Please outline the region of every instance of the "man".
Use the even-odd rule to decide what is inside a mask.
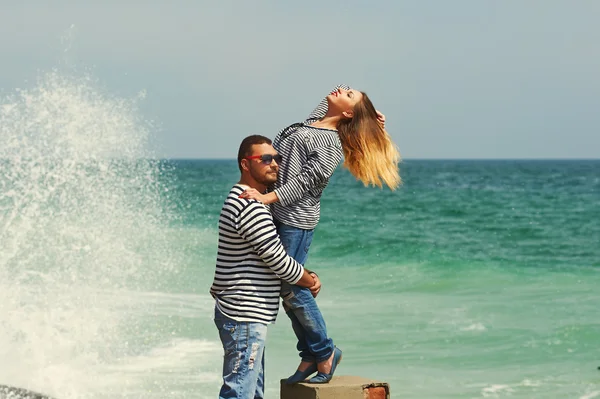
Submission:
[[[219,220],[219,243],[214,281],[209,292],[216,299],[215,312],[215,321],[224,350],[223,381],[219,398],[259,399],[264,397],[264,350],[268,324],[275,322],[278,311],[281,281],[309,288],[315,295],[321,287],[317,277],[304,269],[302,265],[286,254],[278,235],[269,210],[264,204],[254,200],[238,198],[245,189],[253,188],[263,193],[269,185],[277,181],[278,167],[281,157],[272,146],[271,140],[263,136],[253,135],[243,139],[238,152],[238,164],[241,174],[240,180],[231,190],[224,203]]]

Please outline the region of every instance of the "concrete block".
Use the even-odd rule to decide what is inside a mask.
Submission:
[[[321,384],[299,383],[289,385],[285,383],[285,379],[281,379],[280,399],[390,399],[390,393],[389,385],[387,383],[354,376],[334,376],[330,382],[326,384]]]

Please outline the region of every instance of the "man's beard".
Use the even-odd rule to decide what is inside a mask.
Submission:
[[[272,174],[270,173],[268,174],[260,175],[252,170],[251,169],[251,174],[254,180],[261,184],[266,185],[264,186],[269,186],[276,182],[277,180],[277,171],[273,170],[271,171],[276,173]]]

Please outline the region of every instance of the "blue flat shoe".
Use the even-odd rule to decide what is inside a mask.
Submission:
[[[286,380],[286,384],[292,384],[297,383],[303,381],[311,375],[318,371],[316,363],[312,363],[308,368],[303,371],[298,370],[291,376]]]
[[[341,362],[342,356],[342,352],[339,348],[335,347],[334,350],[334,355],[331,369],[330,373],[324,373],[320,372],[314,377],[307,382],[311,383],[318,384],[328,383],[332,378],[337,366]]]

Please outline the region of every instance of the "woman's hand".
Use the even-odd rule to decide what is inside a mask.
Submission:
[[[386,119],[384,114],[377,110],[376,109],[377,117],[378,121],[382,124],[383,127],[385,127],[385,121]]]
[[[257,190],[253,188],[249,188],[240,194],[239,198],[252,199],[253,199],[266,204],[267,199],[267,195],[265,195],[261,193]]]
[[[314,298],[316,298],[321,288],[321,283],[316,273],[309,273],[313,278],[315,283],[314,284],[313,286],[309,288]]]
[[[274,191],[266,194],[263,194],[253,188],[249,188],[240,194],[239,198],[252,199],[259,201],[267,205],[279,201],[277,195]]]

